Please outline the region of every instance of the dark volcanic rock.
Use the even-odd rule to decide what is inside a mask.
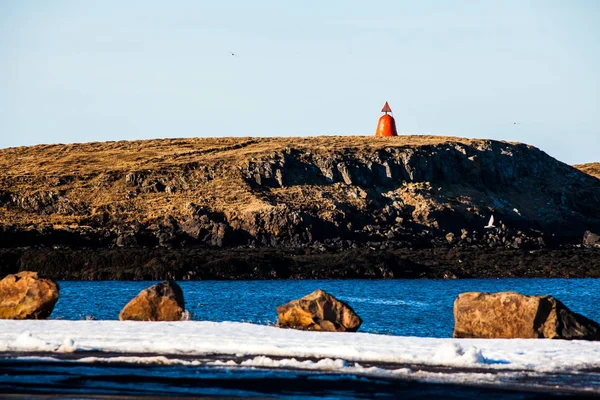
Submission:
[[[600,248],[577,248],[528,250],[479,247],[427,248],[423,249],[354,247],[350,244],[344,249],[308,248],[283,249],[261,248],[242,248],[228,249],[195,247],[191,248],[122,248],[102,249],[34,248],[0,249],[0,277],[26,269],[34,271],[55,280],[159,280],[300,279],[400,279],[457,277],[462,278],[523,277],[600,278]]]
[[[56,283],[48,279],[40,278],[36,272],[23,271],[23,272],[8,275],[0,281],[0,319],[45,319],[49,318],[56,303],[59,297],[59,289]]]
[[[353,310],[350,306],[322,290],[318,289],[312,293],[298,300],[294,300],[286,304],[277,307],[278,320],[277,327],[305,330],[330,331],[337,332],[353,332],[357,331],[362,323],[361,319]]]
[[[459,338],[531,338],[600,340],[600,325],[589,319],[568,309],[563,303],[551,296],[527,296],[513,292],[486,293],[478,292],[467,292],[459,295],[454,304],[454,314],[455,320],[454,337]]]
[[[119,320],[152,321],[178,321],[182,319],[185,311],[185,304],[182,290],[176,282],[172,281],[165,281],[143,290],[123,308],[119,315]]]

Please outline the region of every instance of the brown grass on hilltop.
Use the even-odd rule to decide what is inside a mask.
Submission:
[[[189,214],[188,203],[204,206],[230,216],[249,211],[269,210],[283,203],[319,209],[336,207],[334,202],[348,199],[337,199],[342,194],[348,196],[347,191],[338,191],[336,186],[315,189],[296,187],[273,190],[275,201],[266,198],[260,191],[251,190],[239,171],[252,160],[291,148],[315,154],[354,152],[372,153],[385,148],[401,148],[454,143],[477,146],[490,142],[486,140],[424,135],[391,137],[339,136],[272,138],[200,138],[166,139],[45,145],[0,149],[0,224],[25,226],[39,224],[48,224],[58,226],[84,224],[91,219],[106,213],[131,222],[153,223],[169,215],[176,216]],[[2,192],[17,194],[23,199],[51,194],[62,198],[66,204],[64,212],[27,211],[26,207],[2,206]],[[176,183],[183,189],[173,192],[145,190],[141,192],[127,183],[125,177],[129,173],[143,173],[147,182],[153,179]],[[77,211],[69,212],[69,204],[79,207]]]
[[[247,137],[168,139],[161,139],[109,142],[97,142],[77,144],[58,144],[0,149],[0,177],[9,176],[13,177],[45,174],[47,176],[82,175],[96,174],[101,172],[165,168],[191,162],[235,162],[281,150],[290,147],[318,152],[327,152],[349,148],[373,151],[387,147],[397,147],[431,145],[452,142],[470,144],[482,140],[428,135],[418,136],[414,135],[384,138],[359,136],[335,136],[275,138],[253,138]]]
[[[600,179],[600,162],[591,162],[593,163],[579,164],[573,166],[583,172]]]

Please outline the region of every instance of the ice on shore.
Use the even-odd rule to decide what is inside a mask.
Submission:
[[[441,381],[466,382],[480,382],[493,381],[501,373],[533,374],[542,373],[577,373],[584,370],[600,368],[600,342],[529,339],[444,339],[390,336],[361,333],[306,332],[245,323],[189,321],[175,322],[93,321],[22,321],[0,320],[0,352],[46,352],[53,353],[87,351],[97,351],[124,354],[108,358],[90,357],[79,358],[79,362],[119,362],[197,365],[189,356],[223,355],[246,358],[242,361],[215,357],[208,365],[226,367],[293,368],[354,373],[366,375],[405,376]],[[416,372],[407,367],[414,364],[434,366],[458,367],[458,373],[444,375],[420,371]],[[379,364],[395,364],[392,368],[379,368]],[[177,359],[176,355],[185,355],[187,359]],[[378,364],[370,367],[364,363]]]

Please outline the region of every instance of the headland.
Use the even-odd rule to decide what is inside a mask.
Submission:
[[[21,147],[0,150],[0,276],[25,269],[38,271],[56,279],[231,279],[524,277],[600,277],[600,248],[581,246],[584,231],[600,232],[600,179],[594,176],[594,163],[574,168],[529,145],[490,140],[434,136],[167,139]]]

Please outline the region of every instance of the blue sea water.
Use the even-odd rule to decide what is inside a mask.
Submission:
[[[280,281],[190,281],[178,282],[183,290],[187,308],[193,320],[248,322],[267,325],[276,323],[276,307],[320,288],[351,305],[364,322],[359,331],[365,332],[407,336],[432,337],[451,337],[453,329],[453,301],[459,293],[470,291],[515,291],[530,295],[551,295],[562,301],[570,309],[600,322],[600,279],[469,279],[465,280],[326,280]],[[123,307],[143,289],[157,282],[141,281],[60,281],[60,298],[52,314],[52,319],[76,320],[90,318],[98,320],[115,320]]]

